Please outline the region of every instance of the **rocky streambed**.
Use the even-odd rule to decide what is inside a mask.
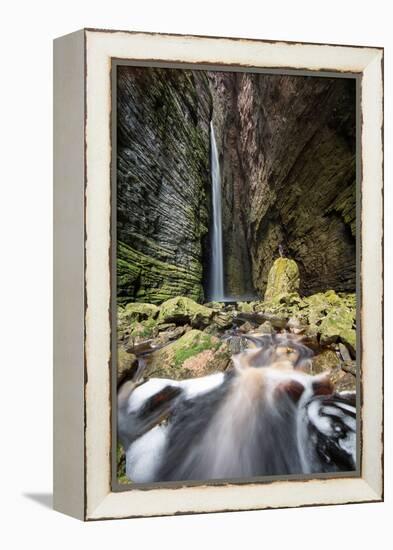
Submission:
[[[330,290],[303,298],[294,292],[280,295],[269,301],[198,304],[189,298],[177,297],[164,302],[160,307],[150,304],[131,303],[119,309],[118,334],[118,380],[119,384],[138,375],[139,379],[154,377],[163,377],[177,380],[201,376],[230,368],[232,355],[245,349],[255,347],[252,337],[288,333],[294,335],[311,349],[313,353],[309,372],[314,375],[329,370],[338,390],[354,390],[356,381],[356,304],[355,295],[339,293]]]
[[[274,353],[288,356],[291,361],[298,341],[310,349],[310,360],[301,367],[310,375],[326,373],[337,392],[356,391],[356,294],[337,292],[331,289],[307,296],[301,296],[297,290],[300,283],[296,262],[285,258],[278,258],[270,270],[268,284],[264,299],[246,302],[214,302],[199,304],[188,297],[180,296],[169,299],[160,305],[132,302],[118,308],[118,359],[117,363],[119,388],[126,380],[133,380],[137,385],[153,377],[179,380],[199,377],[216,372],[222,372],[232,368],[232,356],[248,348],[259,347],[264,339],[268,338],[269,345],[275,346],[275,335],[288,334],[285,349],[275,347]],[[124,453],[120,446],[118,450],[119,480],[127,482],[124,476]]]
[[[356,296],[352,293],[336,293],[333,289],[303,297],[298,293],[299,279],[296,264],[292,259],[280,258],[274,264],[270,272],[265,299],[248,302],[214,302],[200,304],[187,297],[179,296],[168,300],[159,305],[144,303],[130,303],[118,308],[118,380],[119,384],[130,378],[168,377],[176,380],[201,376],[217,371],[223,371],[231,367],[231,357],[240,351],[255,346],[253,339],[263,335],[288,333],[295,336],[309,347],[313,354],[310,364],[310,374],[330,371],[338,391],[355,389],[356,378]]]

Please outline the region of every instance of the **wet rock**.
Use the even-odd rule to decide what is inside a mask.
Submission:
[[[236,308],[239,312],[246,313],[251,313],[254,311],[253,306],[253,304],[249,302],[237,302],[236,307]]]
[[[174,323],[159,323],[161,324],[157,324],[157,328],[158,332],[166,331],[175,329],[176,328],[176,324]]]
[[[222,342],[218,349],[213,352],[213,354],[206,364],[205,369],[205,373],[211,373],[220,371],[224,371],[231,367],[232,363],[231,358],[231,350],[228,342]],[[186,363],[182,366],[187,367]]]
[[[223,311],[214,315],[213,321],[216,326],[220,329],[224,329],[229,328],[232,326],[234,317],[233,312],[223,312]]]
[[[131,341],[128,343],[125,349],[127,353],[132,354],[139,355],[150,352],[155,349],[154,341],[151,339],[147,339],[149,340],[142,340],[137,342]]]
[[[229,341],[229,345],[231,353],[231,354],[235,355],[241,352],[243,348],[243,338],[239,336],[233,336]]]
[[[164,331],[160,331],[159,335],[154,340],[152,344],[158,346],[179,338],[188,331],[192,329],[189,325],[179,326],[174,325],[174,327],[169,330]]]
[[[156,377],[176,379],[181,379],[200,376],[211,371],[212,367],[211,361],[215,353],[221,345],[220,340],[216,337],[205,333],[199,330],[192,329],[175,341],[162,348],[155,351],[148,356],[145,374],[149,377]],[[186,363],[186,361],[199,356],[196,362],[190,362]]]
[[[158,332],[155,319],[149,319],[139,322],[133,322],[128,328],[128,345],[135,345],[146,340],[151,339],[157,336]]]
[[[352,364],[348,367],[351,368],[352,372],[346,369],[344,364],[333,350],[324,350],[312,359],[312,374],[320,374],[324,372],[329,372],[329,379],[337,392],[346,391],[356,391],[356,371]]]
[[[135,321],[140,321],[150,319],[154,319],[158,316],[159,308],[155,305],[147,303],[129,303],[119,310],[118,316],[119,322],[123,324],[128,323],[130,324]]]
[[[342,370],[354,376],[356,376],[357,372],[357,366],[356,361],[348,360],[343,362],[341,366]]]
[[[272,334],[274,333],[274,329],[270,321],[265,321],[265,322],[261,324],[258,328],[258,332],[259,332],[262,334]]]
[[[138,361],[136,355],[132,353],[129,353],[122,348],[118,348],[117,357],[117,379],[118,385],[122,384],[125,380],[132,379],[135,373],[138,366]]]
[[[246,334],[252,331],[255,327],[256,326],[255,323],[251,323],[248,321],[247,321],[240,326],[238,330],[244,334]]]
[[[279,296],[297,292],[299,289],[300,283],[299,270],[295,261],[287,258],[278,258],[273,264],[269,272],[267,286],[264,298],[266,302],[270,301]]]
[[[341,363],[336,353],[332,350],[325,350],[320,353],[312,358],[312,366],[313,374],[320,374],[326,371],[332,371],[336,369],[341,369]]]
[[[197,303],[191,299],[186,297],[179,296],[168,300],[161,305],[157,323],[174,323],[178,325],[188,323],[195,328],[202,328],[207,326],[210,322],[214,314],[213,310]]]
[[[336,392],[351,391],[351,392],[356,391],[356,377],[353,375],[344,371],[344,370],[338,368],[333,371],[329,377],[334,386]]]
[[[220,302],[212,301],[213,302],[208,302],[204,304],[207,307],[214,310],[220,310],[224,309],[224,303]]]
[[[345,306],[341,305],[333,306],[328,310],[327,314],[323,319],[319,327],[319,331],[321,334],[321,343],[326,344],[339,341],[351,346],[352,350],[356,350],[356,330],[354,329],[356,312]]]
[[[339,350],[342,360],[345,362],[350,362],[351,360],[351,356],[348,350],[344,344],[340,343],[339,342],[338,348],[339,346]]]

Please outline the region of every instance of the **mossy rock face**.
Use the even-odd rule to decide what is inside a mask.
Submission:
[[[117,86],[117,110],[120,122],[117,144],[117,272],[118,300],[123,303],[133,301],[159,304],[178,295],[187,296],[198,301],[203,299],[203,255],[202,246],[209,224],[210,160],[210,126],[212,100],[207,73],[203,71],[151,68],[124,67],[119,68]]]
[[[158,319],[158,323],[171,323],[182,324],[189,323],[192,327],[199,328],[205,327],[210,323],[215,311],[197,303],[191,299],[186,297],[176,297],[161,304],[160,311]]]
[[[269,272],[267,287],[265,294],[265,301],[270,301],[280,295],[296,292],[299,290],[300,283],[299,270],[295,261],[287,258],[277,258]]]
[[[171,378],[176,380],[201,376],[217,370],[213,360],[215,353],[221,346],[220,340],[216,337],[196,329],[192,329],[174,342],[154,352],[149,356],[146,373],[147,377],[152,377]]]

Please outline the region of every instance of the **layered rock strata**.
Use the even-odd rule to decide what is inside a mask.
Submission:
[[[133,300],[158,303],[177,295],[188,296],[198,301],[203,301],[202,241],[208,230],[210,181],[209,136],[212,101],[206,73],[199,71],[122,66],[118,68],[117,105],[117,253],[118,297],[120,304]]]

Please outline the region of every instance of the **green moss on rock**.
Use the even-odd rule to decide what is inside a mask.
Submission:
[[[128,303],[125,307],[119,308],[118,313],[119,320],[122,322],[132,323],[134,321],[139,321],[146,320],[151,318],[153,319],[157,317],[159,312],[159,308],[156,305],[147,303]]]
[[[193,327],[198,328],[202,328],[209,325],[215,311],[197,303],[189,298],[180,296],[168,300],[161,305],[158,320],[159,323],[171,323],[182,324],[189,323]]]
[[[299,289],[300,283],[299,270],[295,261],[287,258],[277,258],[269,272],[267,287],[265,294],[265,301],[270,301],[279,295],[297,292]]]
[[[149,376],[176,379],[190,378],[206,374],[205,366],[213,357],[215,351],[219,348],[221,344],[220,340],[216,337],[193,328],[176,341],[154,352],[149,356],[146,374]],[[200,355],[209,350],[213,353],[203,355],[203,363],[195,370],[184,365],[189,359]]]
[[[203,301],[202,274],[202,264],[197,261],[190,261],[187,268],[167,261],[162,261],[134,249],[123,242],[118,241],[117,260],[118,304],[124,305],[131,301],[155,304],[159,304],[175,296],[187,296],[196,301]]]

